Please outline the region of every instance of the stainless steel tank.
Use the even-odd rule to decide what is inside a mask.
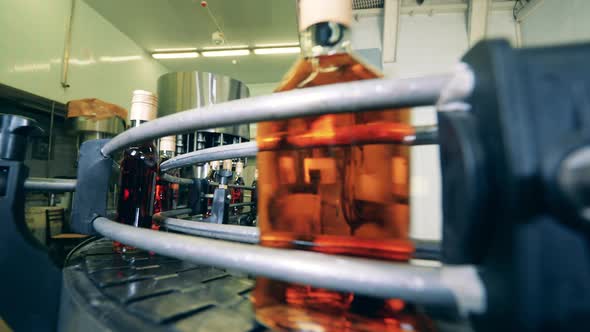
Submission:
[[[192,71],[194,72],[177,72],[165,74],[160,77],[158,81],[158,94],[159,100],[158,115],[159,117],[194,108],[204,107],[210,105],[243,98],[249,97],[249,88],[242,82],[227,76],[206,72]],[[243,138],[250,139],[249,124],[244,124],[230,127],[202,130],[205,132],[210,132],[227,134]]]
[[[66,123],[66,127],[69,133],[78,135],[79,141],[80,144],[88,140],[107,138],[113,137],[125,130],[125,121],[117,117],[112,117],[112,118],[97,120],[81,116],[80,117],[68,118]]]

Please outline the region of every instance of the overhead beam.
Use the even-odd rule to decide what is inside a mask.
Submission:
[[[466,13],[469,7],[467,3],[444,3],[436,4],[426,3],[422,5],[402,5],[400,8],[400,15],[430,15],[452,13]],[[354,10],[354,14],[355,18],[376,16],[380,16],[384,14],[383,8],[373,8],[371,9],[364,9]],[[490,8],[491,11],[501,11],[512,10],[514,6],[514,1],[492,1]],[[541,1],[543,0],[531,0],[531,2]]]
[[[399,19],[401,4],[400,6],[401,0],[385,0],[384,5],[383,33],[382,54],[382,59],[383,63],[392,63],[396,62],[397,47],[399,24]]]
[[[467,20],[468,37],[469,45],[470,47],[479,41],[485,38],[487,32],[488,18],[491,0],[471,0],[469,4]]]

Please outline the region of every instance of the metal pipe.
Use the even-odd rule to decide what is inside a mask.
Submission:
[[[325,114],[354,112],[400,108],[413,106],[432,105],[437,102],[440,92],[455,75],[446,74],[404,79],[377,79],[336,84],[278,93],[270,95],[232,101],[197,109],[193,109],[167,116],[146,123],[139,127],[128,130],[116,136],[102,148],[103,155],[109,155],[134,143],[152,140],[161,137],[203,129],[229,126],[234,124],[276,120]]]
[[[166,218],[173,217],[186,214],[190,214],[192,213],[192,209],[188,208],[183,208],[181,209],[176,209],[162,212],[154,214],[152,217],[153,221],[161,222],[165,220]]]
[[[237,158],[244,157],[255,157],[258,151],[257,143],[253,140],[252,142],[233,144],[204,149],[177,156],[166,161],[161,164],[160,169],[163,172],[173,169],[211,161]],[[403,144],[412,145],[420,145],[437,144],[437,126],[417,126],[415,129],[415,134],[407,137]]]
[[[159,222],[169,230],[205,237],[208,238],[225,240],[245,243],[256,244],[259,242],[259,229],[256,227],[229,225],[217,224],[195,221],[190,221],[172,218],[165,218]]]
[[[194,183],[194,179],[176,177],[166,173],[162,173],[161,178],[164,180],[172,183],[176,183],[186,185],[190,185]],[[227,186],[230,188],[242,189],[247,190],[254,190],[257,188],[255,187],[242,185],[228,184]],[[208,183],[212,186],[218,186],[219,184],[220,183],[214,182],[210,182]]]
[[[76,189],[76,185],[77,181],[68,179],[62,179],[40,178],[30,177],[25,180],[24,186],[25,190],[30,191],[60,192],[74,192]]]
[[[45,174],[48,178],[50,175],[50,168],[51,168],[50,164],[52,159],[53,149],[53,140],[54,122],[55,104],[55,100],[52,104],[50,118],[49,138],[48,139],[48,151],[46,163],[46,169]]]
[[[153,220],[158,222],[172,230],[183,233],[197,235],[203,237],[255,244],[259,243],[260,232],[258,227],[217,224],[171,218],[183,214],[188,214],[192,211],[189,209],[177,209],[153,215]],[[415,250],[412,259],[431,260],[440,260],[441,256],[441,245],[439,241],[419,240],[413,239]]]
[[[199,264],[209,265],[258,276],[263,276],[278,280],[380,298],[398,298],[422,305],[427,309],[447,310],[465,317],[470,313],[482,313],[486,309],[485,290],[473,266],[438,267],[428,267],[416,266],[405,263],[396,263],[303,251],[271,248],[148,230],[117,223],[102,217],[94,219],[94,227],[97,232],[110,239],[149,251]]]
[[[63,55],[62,60],[62,65],[61,86],[65,89],[70,87],[70,84],[68,82],[68,76],[70,56],[71,49],[72,33],[73,24],[74,16],[76,5],[76,0],[71,0],[70,14],[67,22],[65,39]]]
[[[442,258],[442,250],[440,241],[424,240],[413,239],[412,241],[415,249],[412,258],[415,259],[429,260],[440,261]]]
[[[241,185],[229,184],[228,187],[231,188],[240,189],[249,190],[251,191],[256,190],[256,187]]]
[[[235,207],[251,206],[256,204],[256,202],[241,202],[243,203],[238,203],[230,204],[229,206],[230,208]]]
[[[256,142],[254,140],[253,142],[225,145],[196,151],[177,156],[166,161],[161,164],[160,167],[161,172],[165,172],[173,169],[216,160],[221,160],[245,157],[256,156],[258,150]]]
[[[429,145],[438,144],[438,130],[436,124],[431,126],[419,126],[415,127],[415,135],[407,138],[406,144],[414,146],[421,145]]]
[[[227,186],[230,188],[242,189],[247,190],[256,190],[256,187],[242,185],[228,184]],[[217,186],[220,184],[217,182],[209,182],[209,185],[213,186]]]
[[[163,173],[161,176],[162,180],[173,183],[181,184],[186,185],[190,185],[194,183],[194,181],[193,179],[183,178],[177,177],[169,174]]]

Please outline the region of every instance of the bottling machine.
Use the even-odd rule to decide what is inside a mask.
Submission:
[[[243,173],[248,172],[247,181],[252,184],[253,171],[243,166],[247,163],[247,155],[237,155],[232,158],[232,165],[225,164],[227,169],[223,169],[223,158],[204,161],[196,161],[190,164],[183,164],[179,173],[182,177],[192,179],[184,184],[195,186],[189,192],[188,203],[194,214],[204,216],[217,223],[252,225],[256,217],[249,213],[242,213],[244,205],[250,207],[253,203],[244,201],[245,196],[244,190],[251,192],[254,188],[245,185]],[[162,117],[178,113],[189,109],[198,110],[208,106],[249,97],[250,93],[246,85],[239,81],[227,76],[206,72],[175,72],[162,75],[158,81],[158,92],[159,100],[158,115]],[[186,158],[188,153],[195,153],[200,150],[248,142],[250,138],[250,129],[248,123],[240,123],[216,128],[202,128],[196,131],[181,134],[176,136],[177,154]],[[183,181],[169,176],[169,180],[183,183]]]
[[[514,50],[504,41],[482,41],[463,57],[461,65],[451,74],[408,79],[385,79],[339,84],[234,101],[170,115],[125,132],[109,140],[95,140],[82,144],[71,225],[80,233],[102,236],[147,250],[124,255],[113,255],[108,240],[91,240],[72,252],[62,272],[54,266],[43,249],[28,237],[23,218],[24,189],[33,187],[21,160],[27,136],[36,126],[30,119],[5,115],[1,117],[0,151],[0,214],[5,218],[0,236],[1,250],[0,315],[17,330],[100,330],[261,331],[266,329],[255,322],[247,297],[252,285],[249,274],[381,298],[398,298],[419,304],[436,320],[439,330],[510,331],[562,331],[588,330],[590,309],[590,260],[587,197],[590,100],[590,44]],[[356,112],[435,104],[439,113],[437,131],[419,129],[406,144],[435,143],[439,144],[443,185],[443,215],[442,266],[433,267],[351,258],[257,246],[257,228],[224,224],[222,219],[191,221],[172,218],[177,212],[194,213],[193,208],[154,216],[173,232],[157,232],[118,224],[106,218],[105,199],[113,153],[131,143],[176,134],[245,123],[342,112]],[[169,160],[162,171],[197,163],[255,155],[256,144],[251,142],[194,151]],[[202,191],[198,180],[168,177]],[[73,189],[69,182],[61,187]]]

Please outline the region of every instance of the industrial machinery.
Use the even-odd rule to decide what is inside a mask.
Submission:
[[[77,116],[79,117],[68,118],[67,122],[67,126],[69,133],[77,137],[78,141],[78,146],[84,142],[90,140],[110,138],[122,132],[125,128],[125,121],[115,116],[104,119],[94,119],[82,116]]]
[[[218,223],[252,225],[255,219],[250,210],[244,213],[243,206],[251,206],[255,202],[245,202],[244,190],[251,191],[251,187],[244,185],[252,182],[251,176],[245,176],[244,171],[247,155],[237,155],[230,158],[231,162],[224,162],[224,158],[214,159],[182,165],[179,173],[183,178],[200,179],[194,183],[198,187],[190,191],[189,206],[193,207],[193,214],[206,218],[210,222]],[[190,109],[197,111],[208,106],[249,97],[249,90],[245,84],[237,80],[227,76],[202,71],[169,73],[161,76],[158,81],[159,108],[157,113],[160,117],[175,114]],[[250,141],[249,123],[240,123],[221,127],[211,128],[202,128],[196,131],[181,134],[176,136],[177,154],[186,157],[185,153],[190,153],[213,147],[224,146]],[[248,170],[248,175],[253,175],[252,171]]]
[[[191,109],[197,110],[208,106],[250,97],[249,90],[245,84],[237,80],[227,76],[206,72],[175,72],[162,75],[158,81],[158,93],[159,103],[158,116],[163,117]],[[250,140],[249,124],[240,123],[216,128],[204,128],[187,134],[177,135],[182,137],[177,139],[178,153],[181,154],[215,146],[231,144]]]
[[[261,331],[265,328],[255,324],[247,298],[252,282],[243,275],[254,275],[380,298],[398,298],[420,304],[437,322],[439,330],[512,331],[573,331],[590,329],[590,259],[587,204],[589,158],[587,130],[590,113],[590,44],[514,50],[504,41],[484,41],[469,51],[452,74],[408,79],[383,79],[312,88],[223,103],[160,118],[107,140],[90,141],[82,145],[72,219],[77,232],[102,236],[147,250],[115,256],[105,239],[89,242],[73,252],[63,272],[54,268],[41,248],[31,245],[23,232],[22,201],[27,171],[13,146],[22,142],[32,122],[4,115],[0,140],[1,195],[0,212],[6,223],[0,235],[0,263],[3,268],[0,293],[11,301],[0,301],[0,315],[17,330],[99,330]],[[134,142],[213,127],[341,112],[356,112],[435,104],[438,110],[438,131],[419,128],[406,144],[432,144],[438,135],[443,183],[443,234],[441,266],[422,266],[329,255],[256,246],[258,235],[257,228],[177,219],[172,216],[193,210],[165,212],[157,216],[164,227],[175,232],[158,232],[118,224],[105,217],[106,180],[112,168],[110,155]],[[187,165],[254,154],[257,146],[251,142],[195,151],[169,160],[163,171]],[[58,325],[57,307],[61,288],[61,305]]]

